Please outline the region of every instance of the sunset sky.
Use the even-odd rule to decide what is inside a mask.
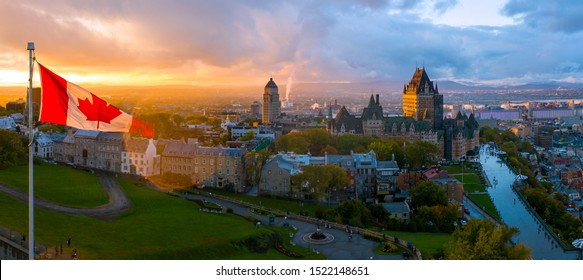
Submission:
[[[128,85],[243,85],[264,84],[270,75],[283,85],[287,81],[325,83],[332,82],[394,82],[400,84],[410,79],[416,65],[420,67],[424,64],[432,79],[495,85],[509,85],[550,81],[583,82],[583,1],[477,0],[449,0],[427,1],[420,0],[302,1],[247,1],[113,0],[109,1],[37,0],[0,0],[0,86],[25,85],[27,81],[28,59],[26,42],[35,41],[38,61],[73,82],[81,84]]]

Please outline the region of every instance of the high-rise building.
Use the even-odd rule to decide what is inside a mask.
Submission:
[[[279,98],[278,87],[271,77],[270,80],[266,85],[264,89],[263,99],[262,116],[262,122],[265,124],[270,124],[274,122],[280,115],[281,109],[281,104]]]
[[[251,104],[250,108],[252,117],[257,118],[258,118],[261,116],[262,112],[262,106],[260,102],[259,101],[255,101]]]
[[[433,82],[429,79],[424,67],[422,68],[417,68],[409,84],[404,86],[403,93],[403,110],[404,116],[413,118],[418,121],[430,121],[435,131],[443,128],[443,95],[440,95],[436,84],[434,88]]]

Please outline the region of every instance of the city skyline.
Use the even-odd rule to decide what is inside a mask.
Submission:
[[[239,2],[197,2],[189,3],[142,1],[138,7],[124,1],[103,1],[96,3],[60,1],[49,4],[41,1],[0,2],[0,35],[5,39],[0,45],[0,86],[18,86],[26,84],[28,59],[23,45],[30,40],[37,44],[36,57],[78,84],[103,85],[180,85],[213,86],[262,84],[269,75],[281,84],[304,83],[389,83],[401,85],[409,78],[411,68],[426,66],[436,82],[448,80],[466,84],[508,86],[537,82],[583,83],[582,57],[576,49],[583,39],[578,35],[583,26],[577,15],[583,10],[583,5],[576,1],[530,2],[514,0],[486,2],[445,0],[438,1],[347,1],[330,3],[317,1]]]

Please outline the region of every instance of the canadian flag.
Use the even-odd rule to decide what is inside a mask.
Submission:
[[[38,63],[40,70],[42,93],[39,121],[42,122],[64,125],[76,128],[109,132],[128,132],[140,134],[150,138],[154,138],[154,128],[149,124],[141,121],[111,105],[85,89],[60,77],[42,65]]]

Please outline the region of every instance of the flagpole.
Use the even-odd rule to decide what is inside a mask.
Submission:
[[[28,42],[27,49],[29,52],[30,59],[29,62],[29,82],[28,107],[29,141],[29,230],[28,235],[29,237],[28,242],[29,256],[29,260],[35,260],[34,231],[34,199],[33,176],[33,148],[34,136],[33,113],[33,67],[33,54],[35,49],[34,42]]]

